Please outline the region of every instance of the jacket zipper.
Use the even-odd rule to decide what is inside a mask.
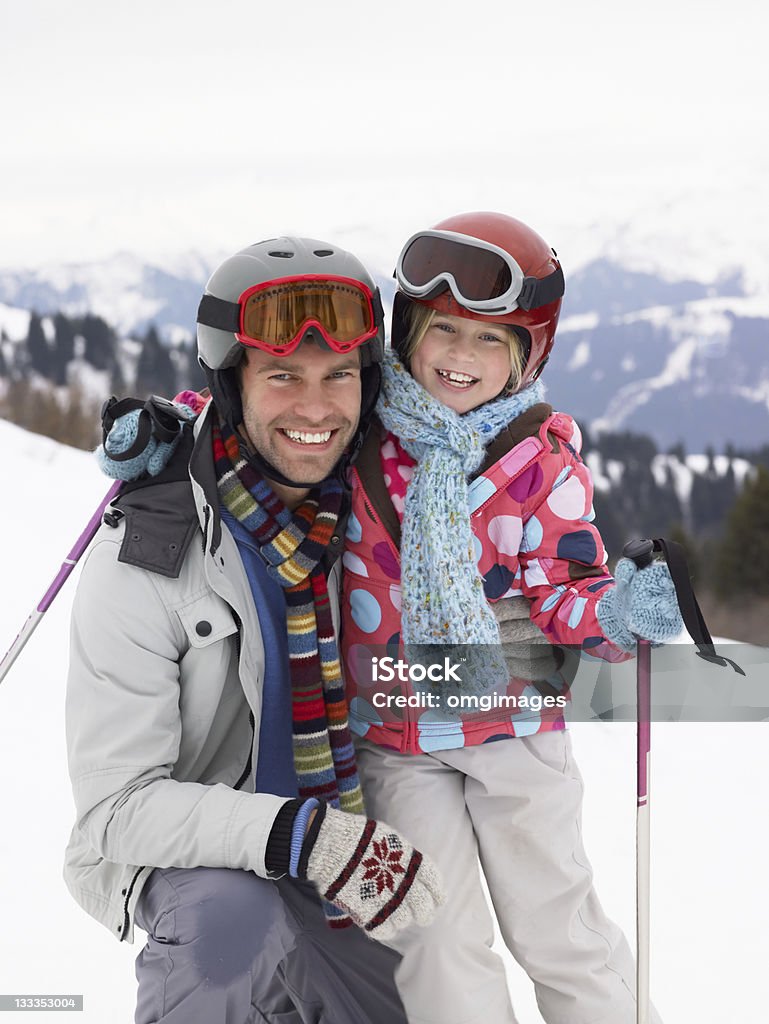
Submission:
[[[124,941],[130,925],[129,911],[128,909],[130,900],[137,881],[144,867],[140,867],[134,874],[128,887],[121,892],[124,897],[123,911],[124,911],[123,925],[119,932],[119,941]],[[206,554],[208,529],[211,516],[211,511],[210,506],[206,504],[204,508],[204,520],[202,538],[203,553]],[[240,651],[240,623],[236,615],[236,622],[238,626],[237,642],[238,656]],[[249,754],[249,767],[250,769],[251,754]],[[253,712],[251,718],[253,724]]]
[[[142,867],[137,869],[127,889],[123,889],[124,901],[124,919],[123,926],[119,934],[119,941],[124,941],[126,935],[130,924],[128,908],[129,902],[137,880],[144,868]]]
[[[253,744],[255,729],[255,718],[253,710],[249,710],[249,721],[251,729],[251,736],[249,744],[249,751],[247,761],[242,773],[234,786],[234,790],[240,790],[251,773],[253,761]],[[238,663],[238,670],[240,676],[240,662],[242,650],[242,622],[235,610],[231,608],[231,613],[236,625],[236,656]]]
[[[253,711],[249,712],[249,721],[251,728],[251,735],[248,758],[246,765],[240,777],[234,786],[234,790],[240,790],[252,771],[253,753],[253,744],[255,728],[255,717]]]
[[[400,567],[400,553],[389,533],[383,525],[364,487],[359,472],[354,469],[353,471],[357,478],[358,485],[360,489],[367,512],[384,535]],[[416,739],[416,728],[411,719],[411,708],[407,706],[403,709],[404,713],[401,744],[401,753],[409,752]],[[404,680],[403,684],[404,692],[408,698],[412,693],[409,683]]]
[[[365,489],[358,471],[354,469],[353,471],[357,479],[360,490],[364,497],[364,502],[369,515],[385,536],[393,554],[396,558],[400,567],[400,552],[389,532],[384,526],[381,520],[377,514],[376,510]]]
[[[210,506],[206,504],[204,508],[204,518],[202,542],[203,548],[203,553],[205,556],[207,549],[207,537],[211,514],[211,510]]]

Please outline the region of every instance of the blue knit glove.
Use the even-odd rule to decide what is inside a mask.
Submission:
[[[623,557],[617,564],[615,574],[616,586],[606,590],[596,609],[597,617],[606,638],[627,652],[635,649],[637,637],[659,644],[672,640],[685,629],[679,609],[674,585],[667,565],[659,560],[640,570],[632,560]]]
[[[127,461],[117,461],[110,456],[127,451],[137,438],[139,420],[142,410],[137,409],[124,414],[117,419],[111,428],[104,444],[97,448],[95,454],[101,470],[111,478],[124,481],[133,481],[146,474],[154,477],[168,464],[177,446],[182,434],[183,424],[179,421],[177,434],[171,442],[159,441],[152,435],[143,451]],[[190,421],[195,418],[195,413],[189,406],[178,403],[174,403]]]

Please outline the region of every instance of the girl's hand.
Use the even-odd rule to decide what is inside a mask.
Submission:
[[[669,642],[677,637],[684,629],[673,582],[667,565],[663,562],[655,562],[640,570],[632,560],[623,557],[617,564],[615,574],[616,586],[606,590],[596,609],[598,620],[608,640],[624,650],[633,651],[638,637],[658,644]]]

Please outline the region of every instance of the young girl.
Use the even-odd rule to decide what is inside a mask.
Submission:
[[[534,983],[540,1012],[548,1024],[630,1024],[635,1020],[634,963],[626,940],[599,905],[581,838],[582,784],[557,702],[558,679],[536,686],[518,678],[501,690],[519,698],[512,710],[463,716],[447,711],[445,697],[479,697],[478,680],[425,684],[423,673],[407,669],[408,654],[436,644],[434,662],[448,668],[442,653],[463,644],[500,645],[498,619],[518,624],[517,638],[578,646],[608,660],[624,660],[635,645],[634,633],[660,642],[679,634],[682,626],[667,568],[657,563],[639,574],[632,562],[620,561],[616,582],[606,568],[606,551],[592,519],[592,482],[580,455],[580,434],[572,419],[544,404],[539,376],[553,346],[564,280],[554,252],[525,224],[501,214],[477,213],[456,216],[409,239],[398,261],[392,340],[376,423],[353,469],[353,503],[344,555],[343,648],[352,728],[358,735],[358,765],[369,815],[389,821],[434,858],[444,877],[449,898],[429,929],[403,933],[393,944],[404,956],[396,976],[410,1024],[500,1024],[514,1021],[502,961],[492,950],[492,922],[482,888],[480,863],[505,943]]]

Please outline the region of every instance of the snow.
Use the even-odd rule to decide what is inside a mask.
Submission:
[[[181,253],[172,251],[161,253],[156,261],[157,265],[178,277],[204,281],[210,276],[212,269],[232,253],[222,251],[218,257],[215,253],[203,254],[194,250],[189,250]]]
[[[29,311],[0,303],[0,335],[3,331],[11,341],[21,341],[27,337],[31,315]]]
[[[687,337],[672,349],[661,372],[656,377],[636,380],[620,388],[609,402],[606,412],[591,423],[592,430],[597,433],[619,429],[621,424],[629,414],[648,402],[653,392],[673,386],[677,381],[688,379],[691,375],[691,364],[698,351],[699,340],[695,337]]]
[[[590,344],[585,340],[581,340],[575,348],[567,367],[567,370],[574,371],[588,364],[590,360]]]
[[[688,503],[694,475],[690,467],[674,457],[666,455],[658,455],[653,458],[651,465],[651,470],[656,483],[660,486],[665,486],[668,472],[672,474],[673,487],[681,502]]]
[[[165,307],[163,298],[148,293],[147,276],[159,269],[133,253],[121,252],[107,258],[86,262],[48,262],[35,269],[0,270],[0,278],[6,275],[40,285],[46,285],[62,297],[57,303],[65,313],[71,316],[89,313],[100,317],[120,331],[128,333],[139,323],[150,322]],[[198,259],[180,259],[173,261],[192,274],[201,272]],[[4,319],[0,305],[0,327]]]
[[[725,297],[721,296],[694,300],[686,305],[692,313],[697,313],[707,316],[708,314],[715,315],[726,313],[731,313],[740,317],[769,319],[769,296],[763,295],[750,295],[746,296]]]
[[[633,412],[647,403],[655,393],[672,388],[680,381],[695,381],[697,385],[690,389],[693,395],[711,394],[712,383],[703,360],[722,357],[728,352],[733,328],[733,316],[769,318],[769,298],[763,294],[745,297],[715,297],[691,301],[677,307],[666,305],[653,306],[609,318],[608,325],[626,325],[643,322],[668,331],[672,344],[664,366],[655,377],[635,378],[617,390],[604,412],[590,424],[595,432],[619,430]],[[733,393],[743,395],[749,402],[758,402],[769,407],[769,380],[760,377],[749,385],[734,386]],[[589,342],[583,338],[574,350],[568,368],[575,371],[588,362]],[[622,369],[628,373],[636,371],[636,358],[631,354],[622,360]],[[575,321],[588,320],[590,313],[569,319]],[[567,329],[578,330],[577,324]]]
[[[604,472],[602,454],[596,451],[590,451],[584,455],[584,460],[589,468],[595,489],[602,492],[611,490],[612,485],[612,481]]]
[[[764,380],[754,387],[746,387],[742,386],[735,388],[735,394],[740,396],[751,402],[763,402],[769,410],[769,380]]]
[[[722,477],[727,473],[730,463],[734,472],[738,487],[742,485],[747,477],[756,473],[753,464],[744,459],[740,458],[729,459],[726,455],[715,455],[713,459],[713,467],[717,476]],[[686,466],[694,473],[701,475],[705,474],[708,469],[710,460],[707,454],[692,454],[686,456]]]
[[[91,401],[95,409],[100,408],[106,396],[110,395],[110,378],[108,372],[96,369],[87,360],[79,359],[71,362],[68,369],[68,379],[71,384],[77,384],[83,397]]]
[[[606,461],[605,468],[606,474],[614,486],[618,486],[621,482],[625,467],[621,461],[610,459]]]
[[[719,296],[688,301],[679,306],[656,305],[611,317],[606,321],[610,325],[628,325],[639,322],[647,322],[656,327],[668,327],[676,338],[684,339],[688,335],[694,335],[702,340],[729,335],[731,328],[731,317],[769,319],[769,297],[762,295],[748,296]],[[559,334],[595,329],[601,319],[597,311],[568,317],[559,322]]]
[[[686,345],[687,356],[683,359],[679,376],[689,377],[689,363],[694,352],[718,353],[728,342],[732,328],[730,313],[736,313],[735,307],[757,309],[766,308],[766,315],[769,316],[769,309],[766,302],[755,300],[748,302],[728,298],[719,300],[711,299],[693,301],[685,304],[681,313],[671,306],[657,306],[616,317],[613,322],[620,324],[629,324],[640,321],[647,321],[658,327],[668,327],[674,342]],[[750,315],[763,315],[757,312]],[[662,384],[670,382],[663,380]]]
[[[765,783],[769,766],[766,723],[727,724],[669,723],[652,726],[652,990],[666,1024],[677,1022],[757,1024],[766,1018],[765,964],[769,947],[765,933],[769,910],[765,865],[769,834],[769,797]],[[132,1020],[135,986],[132,963],[141,946],[120,944],[75,905],[61,880],[62,854],[74,816],[65,760],[63,708],[68,642],[68,617],[75,585],[70,579],[0,688],[0,776],[3,780],[0,843],[0,897],[4,926],[0,931],[0,991],[7,993],[84,994],[83,1024]],[[6,651],[109,486],[89,454],[69,449],[0,421],[0,468],[4,486],[0,523],[5,540],[0,649]],[[572,739],[585,781],[584,837],[602,904],[634,944],[635,742],[632,724],[595,722],[573,725]],[[519,1024],[542,1024],[528,980],[505,951]]]
[[[714,169],[693,171],[672,182],[665,166],[659,180],[655,182],[651,170],[645,172],[637,195],[618,179],[593,182],[593,189],[578,208],[584,219],[577,220],[577,211],[556,208],[551,218],[558,223],[558,235],[550,234],[556,248],[571,271],[597,257],[613,259],[630,269],[658,275],[672,281],[688,278],[711,283],[741,270],[745,289],[751,295],[767,297],[769,277],[769,249],[764,222],[755,212],[766,207],[765,183],[750,169],[735,170],[732,175],[719,181]]]
[[[118,945],[105,930],[91,922],[73,903],[61,879],[63,853],[73,818],[64,747],[63,705],[68,643],[68,615],[74,588],[71,580],[0,687],[0,771],[3,777],[0,843],[0,900],[5,926],[0,932],[0,990],[5,993],[85,994],[85,1008],[81,1020],[95,1023],[132,1019],[132,951]],[[4,653],[43,594],[108,487],[92,456],[29,433],[0,420],[0,445],[4,500],[0,512],[0,527],[5,540],[0,647]]]
[[[709,460],[708,455],[698,454],[686,455],[683,464],[676,456],[660,453],[653,457],[650,468],[656,483],[664,487],[667,481],[668,473],[672,474],[673,487],[679,500],[685,508],[689,504],[692,486],[695,475],[703,476],[708,468]],[[605,460],[599,451],[594,450],[587,453],[585,457],[596,491],[607,492],[613,487],[621,485],[624,468],[623,463],[617,460]],[[737,458],[730,459],[723,455],[716,455],[714,459],[714,469],[718,477],[724,476],[730,464],[735,477],[736,486],[741,489],[746,479],[755,474],[755,467],[745,459]]]
[[[44,336],[50,348],[52,346],[55,340],[55,327],[52,317],[43,317],[41,321],[41,327]]]
[[[559,320],[558,329],[559,334],[595,329],[598,325],[600,321],[600,315],[596,312],[577,314],[563,318]]]

